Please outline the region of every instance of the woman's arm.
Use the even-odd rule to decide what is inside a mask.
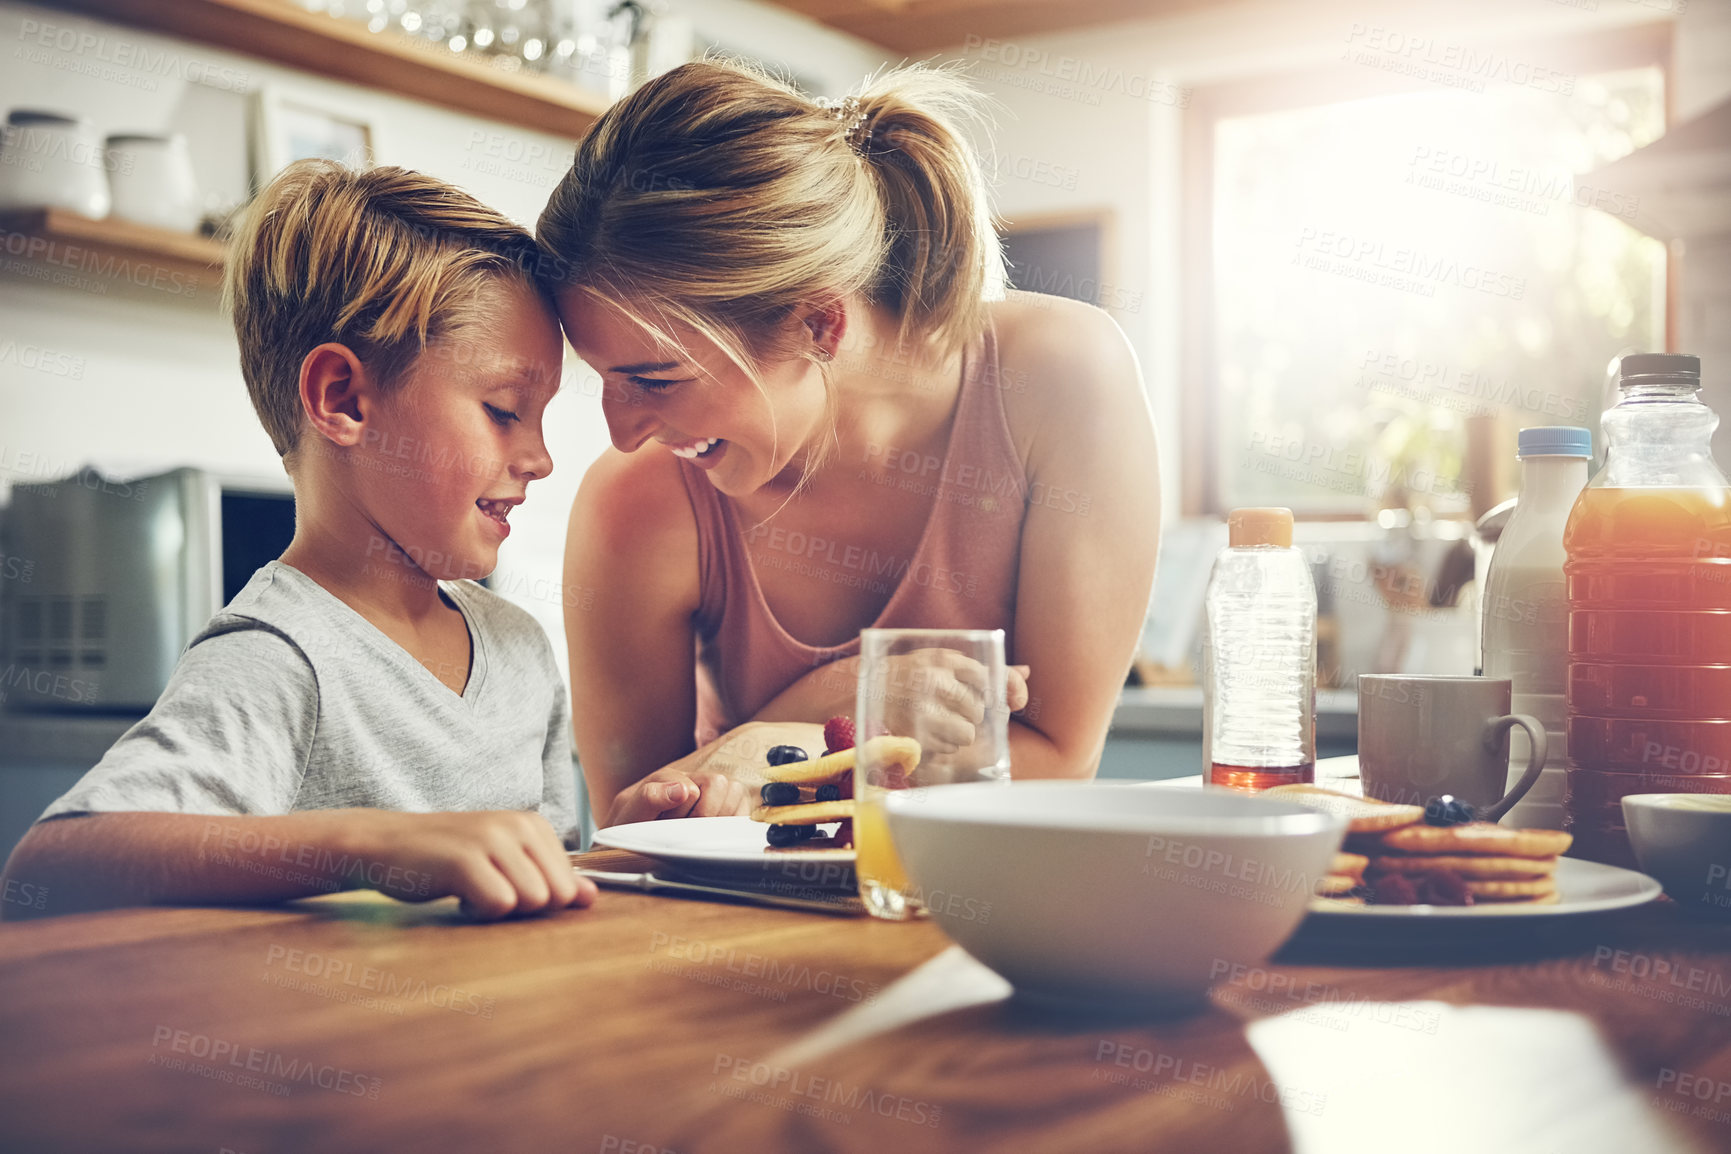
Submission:
[[[833,716],[853,716],[855,710],[860,659],[855,656],[839,659],[811,670],[774,697],[755,714],[753,720],[764,722],[822,722]]]
[[[674,458],[665,453],[629,456],[610,449],[589,468],[573,505],[566,544],[564,578],[575,744],[597,820],[605,824],[620,792],[693,752],[696,705],[694,614],[701,598],[696,523]]]
[[[857,705],[857,687],[861,658],[855,656],[836,660],[808,673],[784,690],[762,708],[752,719],[759,722],[822,722],[836,716],[854,717]],[[1010,710],[1022,710],[1029,702],[1028,678],[1030,671],[1026,665],[1010,665],[1006,672],[1006,696]]]
[[[1121,330],[1103,311],[1073,301],[1016,294],[997,311],[1004,380],[1028,383],[1028,388],[1005,391],[1005,407],[1030,483],[1020,556],[1012,661],[1030,666],[1028,705],[1011,726],[1012,774],[1015,778],[1086,777],[1095,772],[1115,707],[1140,639],[1152,590],[1160,527],[1160,484],[1153,417],[1133,354]]]

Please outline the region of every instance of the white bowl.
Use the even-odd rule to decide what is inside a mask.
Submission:
[[[1345,833],[1344,820],[1296,804],[1221,790],[1159,790],[1140,785],[1079,782],[974,783],[893,793],[884,798],[892,835],[910,879],[941,930],[1030,999],[1166,1012],[1200,1004],[1211,982],[1235,966],[1263,960],[1283,943],[1302,920],[1316,882],[1328,869]]]
[[[1627,795],[1621,800],[1626,827],[1641,869],[1658,879],[1672,899],[1689,912],[1731,916],[1731,795],[1656,793]]]

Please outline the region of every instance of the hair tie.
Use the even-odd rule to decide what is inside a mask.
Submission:
[[[839,101],[833,101],[828,98],[821,98],[818,103],[833,119],[847,124],[842,137],[855,152],[864,155],[871,141],[872,129],[869,123],[872,115],[863,108],[858,96],[849,96]]]

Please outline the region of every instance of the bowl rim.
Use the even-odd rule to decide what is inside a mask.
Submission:
[[[1663,810],[1669,812],[1731,815],[1731,795],[1681,792],[1649,793],[1624,795],[1620,802],[1640,809]],[[1672,804],[1681,801],[1699,801],[1704,799],[1720,801],[1719,805],[1710,804],[1705,806]]]
[[[1120,791],[1142,798],[1152,793],[1145,784],[1124,782],[1070,781],[1028,781],[1020,782],[972,782],[888,792],[882,798],[887,815],[918,821],[936,821],[973,826],[1159,835],[1259,837],[1304,836],[1347,830],[1346,818],[1282,799],[1264,798],[1222,790],[1213,792],[1260,805],[1276,806],[1290,812],[1224,817],[1198,817],[1106,814],[1083,817],[1060,817],[1048,814],[933,813],[925,804],[935,789],[952,798],[957,790],[1002,790],[1006,784],[1015,789],[1055,788]],[[1199,791],[1181,791],[1184,798],[1200,796]]]

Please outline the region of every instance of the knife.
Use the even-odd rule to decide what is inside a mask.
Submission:
[[[649,873],[616,872],[574,867],[576,875],[589,878],[599,885],[650,893],[675,893],[727,898],[757,904],[833,915],[854,916],[863,912],[863,906],[857,897],[840,897],[834,902],[787,897],[755,890],[712,886],[661,878]]]

